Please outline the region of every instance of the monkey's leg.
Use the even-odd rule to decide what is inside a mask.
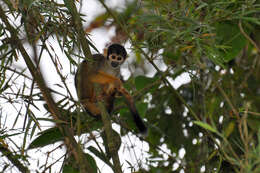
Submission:
[[[117,88],[114,83],[110,83],[106,85],[105,84],[104,90],[104,94],[109,96],[110,95],[114,95],[117,91],[118,86]]]

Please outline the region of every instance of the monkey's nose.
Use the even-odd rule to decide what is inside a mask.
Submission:
[[[111,66],[115,68],[116,67],[119,65],[119,62],[112,61],[111,64]]]

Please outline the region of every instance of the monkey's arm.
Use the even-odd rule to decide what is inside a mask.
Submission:
[[[100,84],[105,85],[106,85],[105,90],[105,94],[109,95],[115,92],[115,90],[119,88],[123,85],[120,79],[116,77],[106,73],[100,70],[95,74],[91,75],[89,79],[90,79],[91,82]]]
[[[95,74],[91,75],[90,78],[91,82],[95,83],[104,84],[114,83],[115,82],[120,81],[120,79],[118,79],[118,78],[104,72],[100,70]]]

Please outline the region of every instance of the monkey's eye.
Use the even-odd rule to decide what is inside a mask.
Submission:
[[[117,57],[114,55],[112,55],[111,58],[114,59]]]
[[[119,56],[117,59],[119,61],[123,60],[121,59],[123,58]]]

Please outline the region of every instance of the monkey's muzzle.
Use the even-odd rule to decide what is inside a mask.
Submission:
[[[115,68],[119,65],[119,62],[112,61],[111,64],[112,67]]]

